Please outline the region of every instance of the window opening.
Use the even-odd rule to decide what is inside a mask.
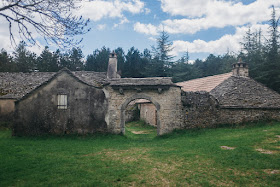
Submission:
[[[67,95],[65,94],[59,94],[58,97],[58,109],[67,109]]]

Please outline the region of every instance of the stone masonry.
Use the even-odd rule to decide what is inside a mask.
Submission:
[[[7,113],[11,114],[14,107],[13,103],[16,99],[15,105],[13,133],[19,135],[62,134],[66,133],[83,134],[99,132],[121,134],[125,134],[126,109],[129,103],[138,99],[144,99],[149,101],[156,107],[156,122],[158,135],[162,135],[170,132],[175,129],[203,128],[208,127],[216,127],[222,124],[232,124],[262,120],[280,120],[280,95],[274,91],[248,77],[248,66],[241,61],[233,65],[233,73],[211,76],[175,84],[167,77],[139,78],[121,78],[117,72],[117,54],[111,53],[109,63],[108,72],[89,72],[83,71],[71,72],[67,68],[55,73],[34,72],[30,73],[0,73],[0,77],[5,81],[0,82],[0,115]],[[59,108],[62,97],[64,102],[63,109]]]
[[[158,89],[152,90],[146,90],[142,92],[133,89],[126,90],[121,94],[118,89],[114,89],[108,85],[105,90],[106,95],[108,98],[108,130],[114,133],[125,133],[125,110],[128,104],[132,101],[138,99],[146,99],[152,102],[156,106],[157,112],[157,130],[159,135],[161,135],[172,131],[172,130],[181,128],[181,113],[182,109],[181,100],[181,91],[179,87],[171,87],[168,89],[163,91],[159,94]]]

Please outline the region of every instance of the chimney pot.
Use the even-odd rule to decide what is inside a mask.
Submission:
[[[120,78],[120,76],[117,72],[117,54],[113,51],[111,54],[110,52],[109,59],[107,73],[107,78],[110,79],[116,78]]]
[[[233,76],[249,77],[249,73],[247,64],[244,61],[243,63],[241,58],[239,58],[239,61],[237,63],[233,64],[233,71],[232,69]]]

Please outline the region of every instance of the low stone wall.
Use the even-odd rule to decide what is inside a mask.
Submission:
[[[212,96],[207,92],[182,92],[183,116],[183,128],[187,129],[192,128],[197,128],[216,127],[223,124],[238,124],[248,122],[267,120],[276,120],[280,121],[280,109],[255,108],[224,108],[220,107],[218,103],[213,96]]]
[[[261,109],[263,108],[255,109],[250,109],[242,108],[238,109],[222,108],[219,111],[219,119],[218,124],[237,124],[242,123],[255,121],[270,120],[275,120],[280,121],[280,109]]]

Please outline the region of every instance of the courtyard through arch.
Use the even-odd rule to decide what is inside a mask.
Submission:
[[[154,106],[155,109],[152,108],[154,107],[149,107],[146,112],[154,113],[155,116],[151,116],[149,117],[154,117],[155,123],[153,124],[150,121],[150,125],[157,125],[156,126],[157,130],[157,134],[160,134],[160,108],[161,108],[159,103],[157,101],[150,97],[144,94],[136,94],[131,97],[126,99],[124,103],[122,104],[121,109],[121,133],[124,134],[125,134],[125,127],[127,116],[126,112],[129,105],[129,104],[133,103],[131,104],[139,105],[137,106],[136,106],[140,113],[139,116],[141,119],[141,115],[142,115],[142,117],[148,116],[146,114],[140,114],[145,111],[143,111],[141,111],[141,107],[146,107],[147,104]],[[145,101],[149,101],[147,102],[143,102],[143,100]],[[149,123],[148,121],[145,122]],[[140,107],[138,106],[140,105]],[[143,120],[145,120],[144,118]],[[154,110],[156,111],[153,111]]]

